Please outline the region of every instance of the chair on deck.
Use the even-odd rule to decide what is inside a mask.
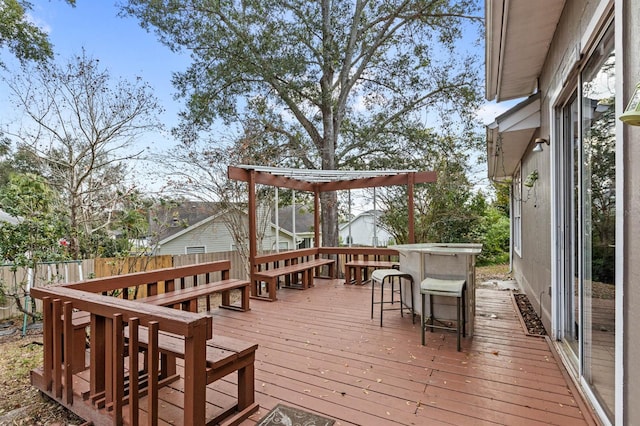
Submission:
[[[376,304],[380,304],[380,325],[382,328],[383,311],[388,310],[400,310],[403,318],[403,309],[406,308],[411,312],[413,324],[415,321],[414,300],[413,289],[413,278],[411,274],[395,269],[376,269],[371,276],[372,287],[371,302],[371,318],[373,318],[374,306]],[[402,279],[406,279],[410,282],[411,292],[411,306],[407,305],[402,296]],[[384,287],[385,281],[391,284],[391,301],[384,301]],[[395,304],[394,296],[398,292],[400,299],[400,308],[384,308],[384,304]],[[381,294],[379,303],[374,301],[374,292],[376,283],[380,283],[381,289]],[[398,280],[398,290],[395,289],[395,283],[396,277]]]
[[[460,336],[466,337],[465,329],[466,321],[466,313],[464,296],[466,295],[466,280],[462,279],[447,279],[428,277],[420,283],[420,290],[422,297],[421,337],[423,347],[425,344],[425,336],[426,328],[429,327],[432,333],[434,328],[449,330],[455,330],[457,334],[457,350],[461,351]],[[456,297],[456,322],[455,327],[447,325],[444,321],[435,318],[433,302],[433,296],[448,297]],[[426,317],[426,305],[425,297],[429,295],[429,318]],[[462,312],[462,322],[461,319],[461,310]],[[435,325],[436,321],[439,325]]]

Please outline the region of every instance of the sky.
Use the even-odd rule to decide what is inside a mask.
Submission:
[[[186,69],[189,63],[188,54],[173,53],[158,41],[155,35],[141,28],[137,20],[131,17],[124,18],[117,16],[119,11],[114,2],[102,0],[77,0],[75,8],[62,0],[32,1],[33,8],[29,13],[31,20],[46,31],[53,46],[58,63],[64,63],[84,49],[89,57],[99,60],[101,65],[107,69],[114,80],[120,78],[132,81],[139,76],[151,86],[154,94],[159,100],[165,111],[161,118],[167,129],[164,133],[148,134],[136,144],[135,149],[150,148],[157,151],[172,146],[175,142],[168,133],[169,129],[178,123],[177,115],[183,103],[174,99],[175,90],[171,84],[172,73]],[[19,118],[19,113],[10,107],[8,90],[0,80],[0,126]],[[161,182],[156,182],[149,164],[141,164],[136,171],[141,184],[147,189],[154,190],[159,189]],[[8,64],[10,72],[18,69],[18,63],[4,50],[1,58]]]
[[[175,90],[171,84],[172,73],[185,70],[190,63],[188,53],[174,53],[158,41],[155,35],[141,28],[135,18],[118,16],[119,9],[114,2],[107,0],[77,0],[76,6],[72,7],[62,0],[32,1],[33,8],[30,12],[31,19],[48,33],[58,59],[63,63],[73,56],[80,53],[83,48],[89,56],[100,60],[101,65],[106,67],[113,78],[123,78],[132,80],[139,76],[150,85],[165,111],[161,118],[167,129],[164,133],[146,135],[135,148],[148,148],[158,151],[169,148],[176,143],[167,132],[178,122],[177,114],[181,110],[184,100],[174,100]],[[160,188],[161,184],[154,173],[153,166],[148,163],[138,167],[137,175],[144,188],[152,191]],[[4,124],[18,113],[9,107],[7,89],[0,80],[0,125]],[[482,123],[488,124],[498,115],[509,108],[511,104],[500,105],[488,103],[477,113]],[[17,65],[4,50],[1,58],[13,69],[17,69]]]

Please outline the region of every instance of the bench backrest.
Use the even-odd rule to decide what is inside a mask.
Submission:
[[[255,260],[255,264],[257,265],[269,263],[289,260],[315,256],[320,253],[318,248],[305,248],[307,249],[302,249],[286,251],[278,253],[256,256]]]
[[[192,280],[192,285],[198,285],[199,277],[203,276],[206,283],[214,279],[213,274],[217,274],[221,280],[229,279],[229,273],[231,265],[229,260],[210,262],[200,264],[154,270],[93,279],[62,285],[67,288],[95,293],[114,293],[125,299],[132,299],[154,295],[163,291],[171,291],[177,288],[184,288],[187,279]],[[161,288],[160,283],[164,283],[164,289]],[[141,286],[144,291],[138,291]]]

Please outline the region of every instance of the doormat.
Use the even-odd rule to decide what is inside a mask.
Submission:
[[[278,404],[265,416],[258,422],[256,426],[274,426],[278,425],[301,426],[332,426],[335,421],[331,419],[312,413],[306,411],[301,409]]]

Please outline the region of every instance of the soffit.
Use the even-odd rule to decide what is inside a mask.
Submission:
[[[538,80],[559,19],[565,4],[565,0],[485,0],[486,14],[486,99],[501,101],[532,95],[538,88]]]
[[[537,93],[496,118],[496,121],[487,127],[487,145],[488,175],[490,179],[498,181],[503,180],[512,176],[520,161],[524,156],[529,145],[540,125],[540,97]]]

